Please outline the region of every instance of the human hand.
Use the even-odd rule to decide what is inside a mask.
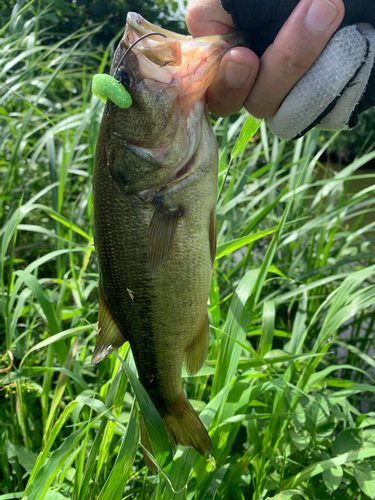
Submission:
[[[207,91],[207,99],[210,112],[220,116],[228,116],[237,112],[244,106],[254,117],[266,118],[274,115],[285,97],[297,82],[310,68],[342,21],[344,16],[344,5],[342,0],[301,0],[293,10],[298,0],[283,0],[281,4],[272,0],[269,5],[263,0],[261,7],[255,0],[248,0],[247,16],[254,19],[254,25],[269,26],[268,33],[278,33],[273,43],[255,29],[257,40],[253,40],[258,54],[247,48],[241,47],[232,48],[223,56],[217,76]],[[187,8],[186,19],[189,30],[193,37],[226,33],[234,30],[234,23],[230,14],[225,11],[218,0],[193,0]],[[285,14],[293,11],[285,22]],[[266,51],[258,58],[264,47]]]

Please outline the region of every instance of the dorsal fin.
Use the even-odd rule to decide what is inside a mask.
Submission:
[[[96,364],[103,360],[107,356],[123,344],[125,343],[126,339],[117,325],[112,316],[105,301],[99,286],[99,301],[98,324],[98,336],[93,356],[91,362]]]

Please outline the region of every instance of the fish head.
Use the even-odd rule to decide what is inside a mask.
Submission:
[[[142,167],[142,186],[137,182],[137,188],[154,187],[155,183],[161,185],[174,177],[194,155],[200,141],[200,126],[205,110],[205,91],[216,75],[222,55],[231,47],[240,44],[239,33],[195,38],[178,34],[153,25],[136,13],[130,12],[127,16],[127,21],[124,34],[116,50],[110,73],[121,80],[132,99],[133,104],[128,109],[122,109],[108,99],[106,111],[110,119],[112,133],[131,148],[133,152],[149,164]],[[152,180],[146,174],[158,170],[158,174]],[[132,180],[140,176],[133,173]]]

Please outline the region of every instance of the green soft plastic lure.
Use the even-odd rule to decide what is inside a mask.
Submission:
[[[156,32],[152,32],[142,36],[129,47],[118,64],[113,76],[106,74],[98,74],[94,76],[92,84],[92,93],[106,103],[107,99],[108,98],[119,107],[123,109],[129,108],[132,104],[132,99],[129,93],[124,86],[127,76],[120,68],[120,66],[131,49],[139,42],[143,39],[149,36],[160,36],[167,38],[164,34]]]
[[[92,92],[105,103],[106,103],[108,97],[114,104],[123,109],[130,107],[132,103],[132,99],[130,95],[121,82],[112,76],[105,74],[98,74],[94,76],[92,84]]]

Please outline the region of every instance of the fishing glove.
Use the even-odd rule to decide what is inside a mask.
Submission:
[[[324,130],[350,129],[358,123],[358,115],[375,105],[375,0],[344,0],[345,16],[341,25],[311,68],[297,83],[286,97],[275,115],[269,119],[269,125],[274,134],[284,139],[298,139],[314,126]],[[259,57],[275,39],[279,31],[297,4],[299,0],[220,0],[224,9],[231,14],[236,28],[245,30],[249,34],[247,44]]]

